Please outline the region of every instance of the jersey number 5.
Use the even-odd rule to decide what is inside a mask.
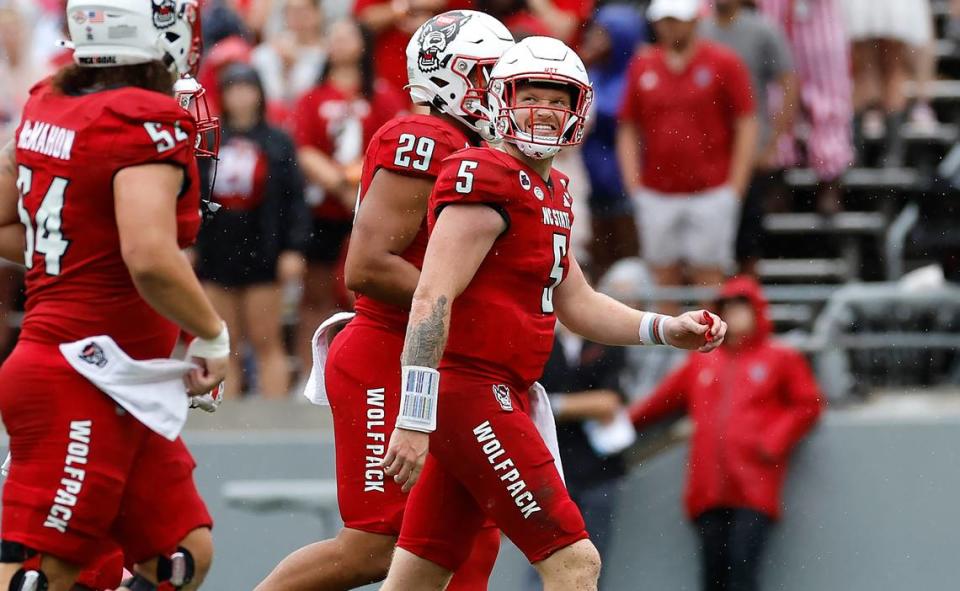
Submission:
[[[61,268],[61,259],[69,247],[70,241],[66,240],[62,232],[62,219],[61,215],[64,205],[65,192],[69,184],[69,180],[61,177],[54,177],[37,211],[34,224],[24,204],[24,200],[31,191],[33,183],[33,171],[28,167],[19,165],[17,185],[19,196],[17,207],[20,220],[25,228],[25,241],[24,264],[27,269],[32,269],[34,252],[44,255],[45,271],[47,275],[59,275]]]
[[[546,314],[550,313],[554,313],[554,307],[553,296],[555,288],[559,285],[563,278],[563,260],[568,251],[568,247],[567,236],[563,234],[553,233],[553,246],[554,262],[549,275],[549,284],[544,288],[542,296],[542,312]]]
[[[435,141],[427,137],[419,137],[406,133],[399,136],[399,145],[396,152],[394,164],[399,167],[413,168],[420,171],[428,171],[435,146]],[[409,152],[414,151],[420,159],[411,159]]]

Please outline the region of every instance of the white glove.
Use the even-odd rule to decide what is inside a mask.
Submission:
[[[224,385],[222,381],[215,389],[208,393],[202,395],[190,397],[190,409],[198,408],[209,413],[216,412],[222,402],[223,398]]]

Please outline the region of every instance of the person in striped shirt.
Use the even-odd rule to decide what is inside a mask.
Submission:
[[[842,208],[840,178],[853,161],[852,130],[852,85],[850,71],[849,39],[845,30],[840,0],[759,0],[758,5],[763,14],[782,27],[787,37],[794,59],[800,90],[800,118],[793,134],[784,134],[778,147],[781,164],[786,167],[805,164],[814,170],[819,181],[817,207],[822,213],[833,213]],[[800,123],[809,128],[805,141],[806,158],[802,160],[796,135]]]

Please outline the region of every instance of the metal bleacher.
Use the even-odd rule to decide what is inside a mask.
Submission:
[[[830,216],[808,211],[793,213],[768,213],[763,221],[769,252],[777,256],[760,260],[758,271],[764,283],[776,285],[837,284],[860,281],[890,280],[929,261],[929,252],[915,245],[914,234],[931,215],[923,213],[922,206],[932,188],[937,165],[960,138],[960,42],[944,37],[949,7],[948,0],[932,0],[933,12],[936,19],[938,78],[929,87],[929,97],[939,120],[938,125],[925,127],[907,124],[901,129],[906,151],[903,168],[873,168],[882,147],[883,137],[867,134],[863,161],[868,165],[849,169],[842,177],[844,211]],[[818,181],[813,170],[801,168],[787,171],[784,180],[796,203],[811,203]],[[908,86],[908,94],[912,99],[917,91],[912,84]]]

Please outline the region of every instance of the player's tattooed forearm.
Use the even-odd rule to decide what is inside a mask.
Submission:
[[[448,327],[446,320],[448,312],[448,300],[444,295],[433,302],[429,313],[426,317],[413,322],[408,329],[405,341],[402,359],[402,365],[414,365],[434,368],[438,366],[446,344]]]

